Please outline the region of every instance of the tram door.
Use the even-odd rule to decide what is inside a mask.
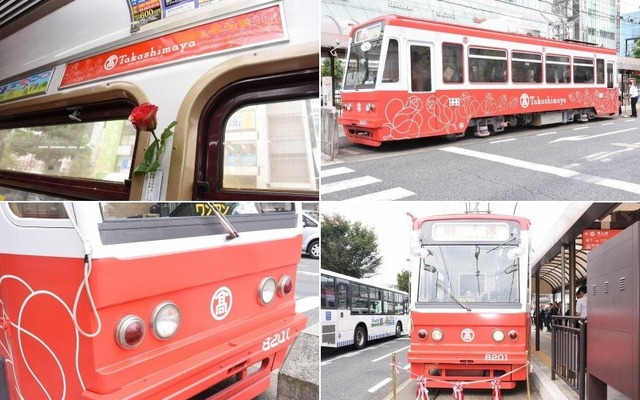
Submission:
[[[423,114],[426,118],[423,122],[422,127],[423,133],[429,134],[438,131],[442,128],[439,115],[439,104],[434,104],[435,108],[431,108],[426,100],[432,94],[435,92],[434,67],[434,48],[433,44],[428,43],[408,42],[409,50],[409,75],[408,90],[409,94],[418,95],[424,108]]]

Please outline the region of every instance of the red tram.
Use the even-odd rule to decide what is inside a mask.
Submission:
[[[300,258],[301,234],[299,215],[282,207],[248,203],[218,203],[219,213],[210,204],[184,203],[100,203],[96,202],[54,203],[4,203],[0,203],[0,332],[0,399],[186,399],[192,396],[211,399],[251,399],[269,387],[271,371],[282,366],[287,350],[306,323],[306,315],[295,313],[295,290],[296,268]]]
[[[412,328],[408,358],[413,376],[425,378],[428,388],[451,388],[457,385],[472,388],[514,388],[517,382],[527,379],[530,330],[528,286],[529,282],[529,222],[526,218],[508,216],[469,214],[418,218],[412,216],[413,236],[412,251],[419,259],[412,273]]]
[[[342,92],[342,114],[339,120],[349,141],[372,146],[379,146],[386,141],[435,136],[462,137],[468,131],[480,137],[503,131],[505,127],[523,125],[541,126],[547,124],[586,121],[600,115],[612,115],[618,111],[618,99],[616,91],[616,54],[614,49],[607,49],[591,45],[495,31],[400,16],[384,16],[355,27],[352,31]]]

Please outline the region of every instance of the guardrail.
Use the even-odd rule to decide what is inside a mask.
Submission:
[[[585,400],[585,387],[586,353],[587,349],[586,342],[587,321],[578,317],[558,316],[552,316],[551,369],[551,379],[555,380],[557,375],[575,390],[578,392],[579,400]]]

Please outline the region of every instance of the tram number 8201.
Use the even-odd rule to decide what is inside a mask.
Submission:
[[[507,361],[508,359],[508,355],[506,354],[485,354],[485,360],[488,361]]]

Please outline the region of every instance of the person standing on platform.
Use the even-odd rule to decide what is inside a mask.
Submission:
[[[576,293],[576,299],[577,297],[576,304],[575,315],[583,319],[587,319],[587,287],[583,284]]]
[[[634,79],[630,79],[629,94],[629,95],[631,102],[631,117],[633,118],[637,118],[637,111],[636,106],[638,99],[638,89],[636,85],[636,80]]]

